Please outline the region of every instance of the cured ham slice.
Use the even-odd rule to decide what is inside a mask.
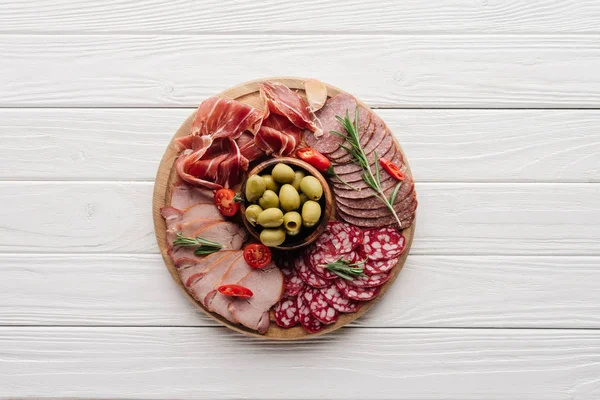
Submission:
[[[242,256],[242,251],[235,251],[229,253],[226,257],[213,264],[195,277],[194,278],[187,287],[190,294],[198,301],[202,303],[206,296],[215,286],[221,279],[233,261]]]
[[[314,133],[316,137],[321,136],[322,131],[313,120],[309,105],[299,94],[293,91],[283,84],[276,82],[267,82],[259,84],[261,96],[266,103],[265,119],[270,112],[284,116],[292,122],[296,126],[303,129],[308,129]]]
[[[186,222],[201,218],[216,220],[224,220],[224,217],[220,213],[214,204],[202,203],[191,206],[184,210],[180,210],[173,207],[164,207],[160,210],[162,215],[168,223],[179,223]]]
[[[214,289],[209,292],[205,298],[203,303],[209,311],[218,313],[218,314],[235,323],[236,321],[233,317],[228,308],[233,299],[232,297],[226,296],[218,292],[217,289],[220,285],[235,284],[248,274],[254,270],[248,265],[243,257],[239,257],[232,263],[219,282],[215,285]]]
[[[286,156],[292,154],[302,138],[302,130],[296,126],[287,118],[283,116],[275,114],[271,114],[263,123],[255,138],[256,146],[268,155],[271,154],[279,156]]]
[[[183,182],[178,182],[173,187],[171,194],[171,206],[180,210],[184,210],[198,203],[203,203],[214,204],[213,202],[214,194],[212,190],[191,186]]]
[[[167,222],[167,240],[171,245],[176,238],[176,235],[179,231],[183,236],[193,238],[197,236],[207,240],[216,242],[222,244],[224,249],[240,249],[243,243],[247,238],[247,231],[236,223],[231,222],[206,219],[199,219],[171,226]]]
[[[207,270],[218,262],[226,261],[232,257],[235,252],[239,256],[239,251],[220,251],[211,254],[196,261],[191,260],[187,260],[183,262],[176,263],[177,271],[183,284],[188,287],[193,283],[195,279],[199,277]]]

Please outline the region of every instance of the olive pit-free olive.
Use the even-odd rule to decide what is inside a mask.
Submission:
[[[323,193],[323,189],[318,179],[313,176],[306,176],[301,180],[300,185],[301,192],[307,195],[310,200],[318,200],[322,197]]]
[[[263,244],[267,246],[279,246],[285,241],[286,237],[286,231],[282,228],[273,229],[272,227],[267,229],[263,229],[260,235],[260,239]]]
[[[266,185],[266,189],[274,191],[276,194],[279,190],[280,186],[274,180],[271,174],[266,174],[261,176],[264,181]]]
[[[304,227],[312,227],[318,223],[320,219],[321,215],[321,209],[320,205],[315,201],[309,200],[304,203],[302,210],[302,223]]]
[[[264,181],[261,177],[257,175],[252,175],[254,176],[249,177],[246,183],[245,194],[246,200],[250,202],[255,202],[262,196],[266,189],[266,185]]]
[[[297,231],[301,228],[302,224],[302,220],[301,216],[298,212],[294,211],[289,211],[291,212],[287,212],[284,216],[284,226],[286,230],[288,233]]]
[[[297,191],[300,191],[300,183],[302,179],[306,176],[304,172],[305,171],[299,170],[295,172],[294,178],[291,184]]]
[[[254,204],[253,204],[249,206],[247,206],[245,214],[246,218],[250,223],[253,227],[256,224],[258,215],[264,210],[258,205]]]
[[[271,173],[274,180],[279,183],[290,183],[294,180],[295,174],[293,169],[289,166],[283,163],[276,164]]]
[[[267,189],[258,201],[263,210],[265,210],[271,208],[278,208],[279,206],[279,197],[274,191]]]
[[[257,217],[257,223],[262,226],[266,228],[273,228],[281,226],[283,223],[283,212],[278,208],[270,208],[261,212]]]
[[[292,211],[298,209],[300,206],[300,198],[298,193],[294,187],[290,184],[284,184],[281,188],[279,194],[279,200],[281,208],[285,211]]]

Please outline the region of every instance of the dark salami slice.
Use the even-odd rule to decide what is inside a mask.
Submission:
[[[307,252],[305,258],[305,263],[319,276],[325,279],[336,279],[337,275],[327,269],[326,266],[329,263],[337,261],[340,258],[312,246],[307,249]]]
[[[339,316],[339,312],[329,304],[322,293],[317,289],[308,289],[302,292],[305,303],[307,303],[310,311],[314,317],[324,324],[331,324],[337,321]]]
[[[362,231],[359,229],[341,221],[332,221],[329,222],[325,233],[320,236],[315,243],[315,246],[323,248],[330,254],[342,255],[351,251],[362,242]]]
[[[372,260],[367,260],[364,265],[364,273],[368,275],[373,275],[382,274],[387,272],[391,270],[398,262],[398,258],[392,258],[392,259],[376,261]]]
[[[374,229],[368,229],[364,231],[363,250],[364,254],[368,256],[369,260],[376,261],[389,259],[399,257],[405,249],[406,245],[406,241],[403,235],[397,229],[389,227]]]
[[[361,305],[357,302],[348,298],[340,291],[336,285],[332,285],[331,287],[325,288],[320,289],[327,302],[335,309],[340,312],[345,313],[350,313],[357,312]]]
[[[386,282],[391,278],[391,272],[380,274],[359,276],[350,281],[346,281],[349,285],[357,287],[377,287],[382,285]]]
[[[305,330],[310,333],[315,333],[321,331],[324,327],[322,323],[311,313],[308,305],[304,298],[303,292],[298,295],[297,299],[298,319],[300,323]]]
[[[282,298],[279,303],[275,304],[274,311],[275,322],[280,326],[287,329],[293,327],[299,323],[299,317],[298,310],[297,301],[296,297]]]
[[[353,161],[346,164],[340,165],[335,166],[334,169],[338,175],[340,175],[344,179],[343,175],[353,173],[361,170],[361,167]],[[392,159],[393,156],[397,157],[400,155],[401,159],[401,153],[397,152],[397,147],[394,143],[387,151],[377,152],[379,158],[383,158]],[[374,165],[375,155],[373,151],[371,154],[367,155],[368,160],[372,167]]]
[[[324,279],[318,276],[312,269],[307,266],[305,261],[303,257],[298,257],[295,261],[295,266],[299,277],[308,285],[314,288],[320,288],[330,286],[332,283],[332,281]]]
[[[378,295],[380,291],[380,287],[359,287],[353,286],[348,284],[346,280],[341,278],[335,281],[337,288],[347,297],[353,300],[360,301],[366,301],[370,300],[374,298]]]
[[[343,220],[349,223],[365,228],[382,227],[392,225],[397,226],[397,221],[388,210],[388,216],[384,217],[371,218],[367,216],[361,216],[364,215],[368,215],[371,210],[367,210],[364,212],[360,211],[356,211],[352,214],[349,213],[342,209],[342,207],[338,207],[338,216]],[[414,215],[418,205],[416,197],[412,197],[404,210],[399,207],[395,207],[396,211],[401,222],[401,228],[405,229],[409,227],[414,219]],[[359,214],[358,216],[354,214]]]

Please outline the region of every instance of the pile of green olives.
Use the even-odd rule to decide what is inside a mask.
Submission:
[[[287,236],[296,236],[304,229],[310,229],[317,225],[321,217],[322,210],[319,201],[323,194],[323,189],[318,179],[302,170],[294,170],[289,165],[282,163],[277,163],[270,173],[250,176],[246,182],[245,193],[246,200],[251,203],[246,209],[245,218],[254,226],[258,225],[263,228],[260,234],[260,241],[267,246],[279,246],[285,241]]]

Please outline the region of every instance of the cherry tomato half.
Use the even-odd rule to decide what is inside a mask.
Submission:
[[[232,190],[223,188],[216,191],[214,198],[215,204],[222,215],[230,217],[236,214],[240,207],[240,198]]]
[[[329,159],[319,152],[312,148],[308,147],[304,147],[297,150],[296,154],[301,160],[305,161],[314,167],[321,172],[326,172],[329,168],[331,164]]]
[[[250,267],[255,268],[263,268],[271,263],[272,255],[270,249],[266,246],[262,244],[249,244],[244,250],[243,254],[245,260]]]
[[[229,284],[225,285],[218,286],[218,292],[224,295],[234,297],[248,298],[253,296],[253,292],[249,289],[243,286],[234,284]]]
[[[402,180],[404,179],[404,175],[399,166],[391,161],[384,158],[381,158],[379,161],[381,166],[383,167],[386,172],[391,175],[394,179],[398,180]]]

